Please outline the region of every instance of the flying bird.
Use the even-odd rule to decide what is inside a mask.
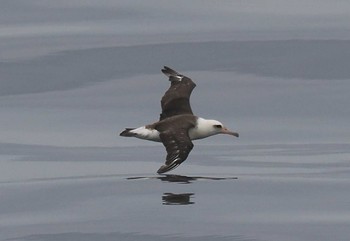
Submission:
[[[169,88],[165,93],[161,100],[162,113],[160,115],[159,121],[137,128],[127,128],[119,134],[120,136],[127,137],[134,137],[151,141],[162,142],[165,147],[167,154],[165,164],[161,166],[157,172],[159,174],[167,172],[177,167],[186,160],[193,147],[192,140],[200,139],[219,134],[226,134],[239,137],[239,134],[228,129],[220,122],[216,120],[210,120],[195,116],[192,111],[190,104],[190,96],[196,85],[190,78],[185,76],[166,66],[161,71],[168,77],[171,84]]]

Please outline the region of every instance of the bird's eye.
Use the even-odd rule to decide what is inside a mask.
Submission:
[[[218,124],[219,125],[214,125],[214,127],[221,129],[222,127],[222,125]]]

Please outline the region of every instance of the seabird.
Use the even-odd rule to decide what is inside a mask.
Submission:
[[[196,85],[190,78],[185,76],[166,66],[161,71],[168,77],[171,84],[169,88],[161,99],[161,104],[162,112],[159,121],[154,123],[136,128],[127,128],[119,134],[120,136],[129,137],[134,137],[151,141],[162,142],[167,152],[165,165],[162,165],[156,173],[161,174],[167,172],[175,168],[185,161],[193,147],[192,140],[200,139],[219,134],[228,134],[236,137],[240,136],[237,132],[233,132],[228,129],[220,122],[216,120],[210,120],[195,116],[192,111],[190,104],[190,96]]]

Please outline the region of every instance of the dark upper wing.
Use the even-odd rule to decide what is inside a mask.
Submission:
[[[169,171],[175,168],[180,165],[184,161],[185,161],[193,147],[193,144],[190,139],[188,135],[188,130],[184,128],[179,130],[168,130],[160,133],[160,138],[162,142],[166,149],[167,153],[165,165],[161,166],[157,172],[158,173],[164,173]]]
[[[164,66],[162,70],[163,73],[168,76],[171,83],[171,85],[162,98],[161,102],[162,112],[160,115],[160,121],[169,117],[181,114],[193,114],[190,104],[190,96],[192,92],[196,85],[191,79],[187,77],[182,75],[168,67]]]

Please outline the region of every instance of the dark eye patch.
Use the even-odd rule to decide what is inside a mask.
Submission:
[[[219,125],[214,125],[214,127],[221,129],[222,127],[222,125],[217,124]]]

